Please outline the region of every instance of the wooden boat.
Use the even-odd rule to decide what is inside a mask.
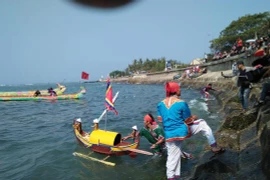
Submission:
[[[134,142],[122,141],[122,137],[120,133],[104,130],[99,129],[98,124],[99,122],[106,113],[107,109],[101,114],[101,116],[97,119],[93,120],[94,126],[92,127],[94,127],[93,131],[88,133],[84,132],[81,128],[81,122],[77,122],[75,119],[73,123],[74,133],[77,140],[86,147],[91,149],[94,153],[95,152],[107,155],[107,157],[102,160],[91,157],[90,156],[75,152],[73,154],[74,156],[78,156],[89,160],[95,161],[106,164],[106,165],[115,166],[115,163],[109,162],[105,160],[108,158],[114,155],[114,156],[129,155],[133,158],[136,154],[134,153],[139,153],[147,155],[153,155],[153,153],[137,149],[139,146],[139,136],[134,139]],[[116,95],[114,98],[113,102],[114,102],[118,95],[118,91]]]
[[[108,155],[114,155],[119,156],[124,155],[128,155],[133,152],[132,150],[138,148],[139,144],[139,137],[136,138],[133,143],[125,141],[122,141],[122,137],[120,133],[116,132],[109,131],[103,130],[96,128],[91,132],[90,133],[86,133],[84,132],[81,134],[78,129],[78,124],[76,124],[76,120],[73,125],[74,131],[75,136],[78,141],[86,147],[91,149],[92,151],[103,154]]]
[[[0,92],[0,97],[18,97],[16,96],[21,97],[30,97],[34,96],[34,95],[36,91],[37,90],[30,90],[32,91],[28,91],[14,92]],[[57,85],[58,87],[53,90],[58,94],[56,95],[62,95],[66,89],[66,87],[62,85],[58,84]],[[48,90],[40,90],[41,95],[44,96],[49,96]]]
[[[86,92],[85,88],[78,93],[74,94],[68,94],[56,96],[36,96],[38,97],[30,96],[14,96],[0,97],[0,101],[34,101],[51,100],[61,100],[76,99],[81,99]]]

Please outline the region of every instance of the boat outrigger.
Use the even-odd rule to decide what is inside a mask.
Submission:
[[[136,137],[133,142],[122,141],[121,133],[104,130],[99,129],[99,121],[101,120],[108,110],[106,108],[104,111],[98,119],[93,120],[94,125],[93,128],[94,128],[92,132],[88,133],[84,132],[81,128],[81,120],[79,119],[75,119],[73,124],[74,132],[76,139],[86,147],[91,149],[94,153],[95,152],[107,155],[103,160],[97,159],[80,153],[74,152],[73,154],[74,156],[78,156],[86,159],[96,161],[107,165],[114,166],[115,166],[115,163],[110,162],[106,161],[106,159],[113,155],[118,156],[125,155],[129,155],[132,157],[138,153],[148,155],[153,155],[153,153],[142,150],[137,149],[139,145],[139,137]],[[117,92],[113,100],[113,103],[117,97],[119,92]]]
[[[32,91],[28,91],[14,92],[16,91],[12,92],[0,92],[0,97],[18,97],[16,96],[21,97],[33,97],[36,91],[37,90],[30,90]],[[57,88],[53,89],[57,94],[58,95],[62,95],[66,89],[66,87],[62,85],[58,84],[57,83]],[[41,95],[44,96],[49,96],[48,90],[40,90]]]

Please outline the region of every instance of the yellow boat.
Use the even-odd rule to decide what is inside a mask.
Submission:
[[[98,129],[94,129],[91,133],[87,133],[83,131],[80,132],[80,124],[76,123],[76,121],[74,121],[73,126],[76,139],[85,146],[85,147],[90,148],[95,152],[96,152],[107,155],[114,155],[118,156],[123,155],[128,155],[134,151],[131,150],[137,149],[139,145],[139,137],[135,138],[133,143],[124,141],[122,141],[122,137],[120,133]]]
[[[30,91],[26,91],[10,92],[0,92],[0,97],[14,97],[18,96],[21,97],[33,97],[36,91],[37,90],[32,90]],[[58,84],[57,83],[57,88],[53,89],[57,94],[57,95],[61,95],[65,92],[66,88],[65,86]],[[41,96],[49,96],[48,90],[40,90]]]

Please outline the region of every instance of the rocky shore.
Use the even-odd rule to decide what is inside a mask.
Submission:
[[[224,116],[223,122],[216,134],[217,142],[222,146],[226,148],[226,152],[222,154],[213,156],[212,152],[208,151],[200,158],[198,166],[193,169],[193,180],[208,179],[215,180],[248,179],[261,179],[270,179],[270,113],[269,102],[259,107],[254,107],[256,100],[260,93],[261,84],[256,84],[252,90],[250,96],[250,107],[248,111],[243,113],[237,95],[236,79],[232,78],[225,78],[221,76],[221,72],[209,72],[193,79],[177,80],[184,87],[200,88],[208,83],[212,83],[214,88],[221,90],[218,92],[210,92],[217,97],[222,107],[220,111]],[[152,77],[143,76],[141,77],[136,77],[112,79],[112,82],[144,84],[155,83],[164,83],[173,79],[173,76],[166,76],[162,78],[160,76],[156,78]],[[230,70],[228,71],[222,71],[226,74],[231,72]]]

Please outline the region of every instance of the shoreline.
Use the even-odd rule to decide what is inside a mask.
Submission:
[[[211,91],[210,94],[214,95],[221,105],[220,113],[225,115],[220,126],[215,134],[216,140],[219,145],[225,147],[226,151],[220,155],[213,155],[208,146],[204,147],[207,151],[202,155],[198,161],[198,166],[193,169],[193,179],[230,179],[234,177],[237,179],[270,179],[270,125],[270,113],[269,108],[270,102],[260,107],[253,107],[256,101],[257,97],[259,97],[261,89],[261,84],[259,83],[254,86],[250,94],[250,109],[246,112],[242,114],[242,108],[237,96],[238,88],[236,85],[236,78],[225,78],[221,76],[221,72],[225,74],[230,74],[232,70],[226,70],[228,71],[209,72],[193,79],[173,80],[173,76],[165,76],[164,78],[156,77],[139,76],[135,77],[111,79],[111,82],[135,84],[157,84],[164,83],[168,81],[175,81],[181,83],[181,86],[199,89],[209,83],[213,83],[213,88],[220,90],[219,92]]]

